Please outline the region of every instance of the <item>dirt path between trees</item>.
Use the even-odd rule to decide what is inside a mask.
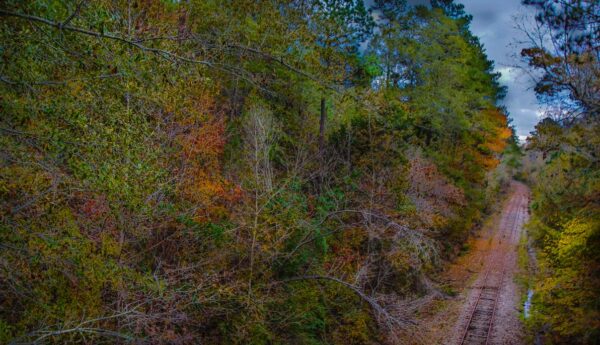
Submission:
[[[448,268],[441,278],[449,290],[457,293],[456,297],[443,301],[436,301],[422,312],[421,329],[427,330],[425,337],[429,344],[522,344],[522,327],[519,318],[519,310],[520,296],[515,277],[519,269],[517,261],[518,255],[517,251],[523,225],[528,219],[527,207],[529,198],[529,190],[524,184],[512,181],[508,197],[501,209],[488,219],[479,236],[469,241],[470,251],[460,258]]]

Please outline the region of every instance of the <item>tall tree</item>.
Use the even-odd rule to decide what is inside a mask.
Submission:
[[[525,0],[523,3],[537,9],[535,20],[537,25],[531,29],[523,28],[528,34],[530,46],[522,50],[521,54],[530,66],[535,70],[541,72],[537,78],[535,88],[540,100],[554,108],[553,114],[559,120],[571,121],[582,116],[599,116],[600,109],[600,4],[593,0],[561,1],[539,0]]]
[[[528,148],[543,158],[538,173],[532,176],[533,189],[532,218],[529,226],[539,252],[541,270],[536,279],[536,297],[533,306],[535,313],[533,323],[552,342],[562,344],[572,343],[595,344],[600,334],[600,328],[597,321],[600,310],[598,303],[600,287],[600,240],[600,226],[597,215],[600,209],[600,71],[600,2],[586,0],[566,1],[526,0],[522,2],[536,10],[535,24],[523,28],[530,39],[529,46],[520,52],[535,77],[535,90],[539,100],[547,108],[546,117],[538,124],[528,139]]]

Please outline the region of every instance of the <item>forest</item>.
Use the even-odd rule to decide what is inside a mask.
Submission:
[[[532,31],[531,46],[520,53],[537,75],[535,89],[539,100],[547,106],[546,116],[536,126],[527,143],[528,155],[524,161],[523,173],[533,187],[531,208],[532,217],[527,226],[538,253],[538,271],[533,283],[539,293],[534,300],[537,309],[531,321],[533,329],[543,329],[548,335],[548,342],[562,344],[598,344],[600,340],[600,107],[600,3],[596,1],[570,1],[560,7],[548,1],[526,0],[525,2],[538,10],[536,18],[537,29]]]
[[[535,91],[549,112],[525,143],[520,144],[503,101],[507,90],[479,38],[469,29],[473,17],[452,0],[432,0],[430,5],[412,5],[403,0],[68,0],[5,0],[0,3],[0,344],[413,344],[420,333],[419,316],[424,306],[455,294],[436,277],[452,261],[468,249],[467,240],[484,223],[515,177],[531,186],[531,218],[526,227],[539,264],[529,283],[535,288],[532,317],[524,321],[529,333],[542,333],[547,344],[596,344],[600,338],[600,121],[600,5],[594,0],[567,1],[525,0],[525,5],[537,11],[537,29],[547,34],[518,53],[536,80]]]

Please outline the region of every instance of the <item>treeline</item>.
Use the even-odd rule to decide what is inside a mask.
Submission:
[[[512,134],[504,110],[497,105],[505,93],[481,44],[469,31],[470,18],[461,7],[447,0],[432,1],[432,6],[408,7],[404,1],[376,1],[371,10],[358,0],[238,1],[195,0],[181,1],[7,1],[0,4],[0,133],[0,342],[165,343],[333,343],[395,343],[406,337],[418,343],[413,317],[419,307],[443,294],[429,278],[442,261],[454,255],[500,187],[492,172]]]
[[[547,106],[546,118],[537,125],[527,144],[529,151],[525,166],[528,177],[533,185],[532,217],[528,226],[538,253],[539,270],[532,287],[534,294],[531,325],[540,340],[550,344],[598,344],[600,339],[600,99],[600,4],[596,1],[550,1],[526,0],[537,12],[535,29],[529,31],[532,39],[530,46],[522,51],[523,57],[538,78],[535,89],[541,102]]]

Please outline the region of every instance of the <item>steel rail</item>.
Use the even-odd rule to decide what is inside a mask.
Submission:
[[[506,272],[506,268],[504,264],[507,259],[506,251],[499,252],[494,252],[490,255],[491,263],[487,268],[481,287],[474,306],[469,315],[460,342],[461,345],[469,344],[468,337],[470,331],[481,330],[481,327],[477,327],[474,323],[477,311],[485,291],[493,291],[493,301],[491,311],[490,319],[487,324],[484,343],[488,345],[490,341],[498,306],[498,302],[500,297],[500,292],[505,280]],[[509,235],[507,241],[513,244],[523,219],[522,210],[522,199],[516,195],[512,197],[509,209],[507,213],[509,219],[503,218],[497,236],[504,236]],[[498,283],[490,282],[490,278],[494,275],[493,271],[499,271],[498,267],[503,269]],[[488,316],[490,312],[484,305],[480,311]],[[499,245],[503,239],[498,237]],[[483,336],[476,336],[482,339]],[[496,260],[499,256],[500,260]]]

